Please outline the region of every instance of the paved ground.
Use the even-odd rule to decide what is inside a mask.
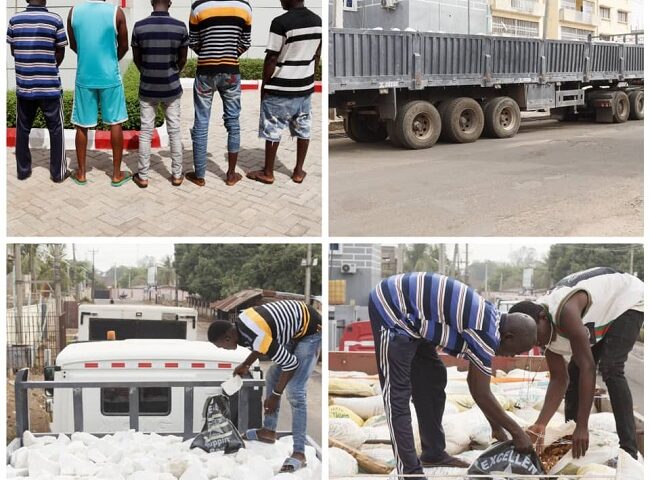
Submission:
[[[312,102],[314,122],[312,142],[304,167],[308,174],[303,184],[296,185],[289,178],[295,164],[295,142],[288,138],[281,143],[276,164],[276,183],[270,187],[245,179],[234,187],[226,187],[223,181],[227,167],[225,131],[223,127],[221,101],[215,100],[210,131],[207,186],[200,188],[187,181],[179,188],[172,187],[168,181],[171,162],[168,149],[154,152],[149,188],[141,191],[133,182],[117,189],[111,187],[108,175],[112,168],[110,152],[90,152],[88,160],[89,184],[81,188],[71,181],[56,185],[49,181],[49,152],[44,150],[34,151],[34,173],[29,180],[20,183],[16,178],[14,149],[8,152],[8,236],[319,236],[321,232],[321,94],[315,94]],[[241,173],[261,168],[264,162],[264,143],[257,138],[259,91],[244,91],[242,102],[242,147],[238,168]],[[192,157],[189,130],[193,122],[192,92],[186,92],[183,98],[184,171],[192,171]],[[137,168],[137,151],[125,156],[126,167],[134,172]],[[76,168],[75,151],[68,151],[69,167]]]
[[[334,236],[412,236],[643,236],[643,122],[633,121],[623,124],[562,123],[552,120],[536,120],[524,123],[518,135],[511,139],[482,139],[472,144],[461,145],[440,143],[428,150],[412,151],[395,149],[387,142],[379,144],[358,144],[341,135],[333,135],[329,142],[330,174],[330,234]]]

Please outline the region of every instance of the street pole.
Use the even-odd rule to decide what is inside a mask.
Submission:
[[[179,295],[178,282],[178,278],[176,273],[174,269],[173,273],[174,277],[175,295],[175,301],[177,308],[179,305]]]
[[[487,295],[488,291],[488,263],[486,260],[485,267],[485,295]]]
[[[399,274],[403,273],[403,266],[404,244],[398,244],[397,250],[396,267],[396,273]]]
[[[16,302],[15,300],[16,314],[15,318],[16,340],[18,345],[23,345],[22,317],[23,297],[24,294],[22,272],[22,265],[21,244],[14,244],[14,287]]]
[[[61,314],[61,259],[60,252],[57,245],[55,247],[53,258],[54,281],[55,291],[54,293],[55,297],[55,313],[58,319]]]
[[[630,260],[629,273],[632,275],[634,275],[634,245],[631,245],[630,252]]]
[[[311,275],[312,253],[312,244],[307,244],[306,266],[305,277],[305,288],[304,290],[305,302],[310,305],[311,287]]]
[[[439,260],[438,264],[439,272],[442,275],[446,274],[445,273],[445,261],[444,244],[439,244]]]
[[[72,244],[73,258],[73,279],[75,286],[75,299],[78,303],[80,299],[80,283],[77,276],[77,269],[76,252],[76,248],[74,243]]]
[[[468,244],[466,244],[465,247],[465,271],[464,280],[467,285],[469,281],[469,273],[468,254]]]
[[[93,249],[91,252],[92,252],[92,270],[91,291],[91,302],[94,303],[95,297],[95,256],[96,250]]]

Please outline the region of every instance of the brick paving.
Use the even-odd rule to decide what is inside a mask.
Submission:
[[[257,138],[259,91],[243,91],[242,98],[241,134],[242,141],[237,170],[245,177],[235,187],[227,187],[224,182],[226,168],[226,133],[223,126],[221,100],[215,96],[209,137],[206,187],[200,188],[187,181],[175,189],[169,182],[171,162],[167,148],[153,151],[148,189],[139,189],[132,181],[119,188],[111,187],[109,174],[113,170],[110,151],[88,151],[88,184],[80,187],[70,180],[58,186],[49,180],[49,150],[33,150],[33,176],[25,181],[17,181],[14,149],[8,149],[8,236],[153,236],[168,237],[205,236],[321,236],[321,182],[322,174],[321,151],[321,94],[314,94],[312,102],[314,124],[311,143],[305,166],[308,175],[300,186],[289,179],[295,163],[296,142],[286,135],[278,149],[274,185],[265,185],[246,179],[245,172],[263,167],[265,143]],[[189,130],[193,122],[192,92],[186,90],[183,100],[183,125],[184,171],[192,171],[192,156]],[[130,151],[124,158],[123,169],[137,172],[137,151]],[[74,150],[67,152],[69,169],[76,168],[76,155]]]

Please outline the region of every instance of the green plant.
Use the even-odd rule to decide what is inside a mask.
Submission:
[[[129,118],[122,126],[124,130],[139,130],[141,126],[140,117],[139,82],[141,76],[133,63],[128,68],[123,77],[127,110]],[[71,121],[74,93],[70,91],[63,91],[63,98],[64,120],[64,128],[69,129],[75,128]],[[10,128],[16,127],[16,104],[17,100],[15,91],[9,91],[7,94],[7,127]],[[33,124],[33,128],[46,128],[45,120],[41,112],[39,112]],[[164,111],[160,107],[157,112],[155,126],[158,127],[162,125],[164,121]],[[110,130],[110,126],[103,124],[101,120],[101,112],[99,115],[97,130]]]
[[[251,58],[240,58],[240,74],[242,80],[261,80],[262,76],[264,61],[263,59]],[[186,65],[181,73],[181,77],[186,78],[192,78],[196,77],[197,61],[196,57],[188,60]],[[322,67],[320,63],[317,67],[315,77],[320,82],[322,73]]]

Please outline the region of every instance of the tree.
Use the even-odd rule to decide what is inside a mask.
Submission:
[[[630,252],[634,250],[634,261],[633,270],[643,281],[644,275],[644,254],[643,245],[621,244],[557,244],[550,247],[547,263],[551,281],[553,284],[572,273],[595,267],[612,267],[626,272],[630,272]]]
[[[193,294],[198,294],[203,298],[211,301],[223,298],[240,290],[258,288],[295,293],[304,293],[304,285],[305,271],[301,261],[306,257],[306,245],[286,244],[211,244],[207,245],[187,244],[176,244],[175,249],[175,260],[174,264],[179,287]],[[321,270],[322,254],[320,245],[315,245],[312,251],[312,256],[318,260],[318,267],[312,269],[312,281],[311,290],[314,295],[320,295],[322,291],[321,280]]]
[[[438,259],[438,247],[430,244],[412,244],[405,247],[404,252],[404,272],[439,272]]]

